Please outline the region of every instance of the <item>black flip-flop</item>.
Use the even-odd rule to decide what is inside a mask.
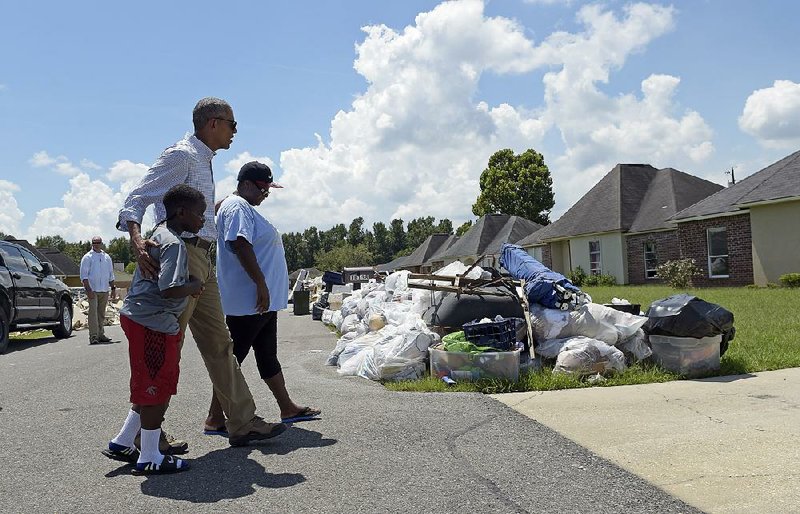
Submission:
[[[281,421],[283,423],[293,423],[297,422],[308,421],[318,419],[321,414],[321,410],[308,407],[303,407],[296,415],[289,417],[282,418]]]

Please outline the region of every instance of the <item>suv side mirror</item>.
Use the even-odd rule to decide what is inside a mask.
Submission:
[[[43,273],[46,277],[47,276],[53,275],[53,271],[51,263],[47,262],[42,262]]]

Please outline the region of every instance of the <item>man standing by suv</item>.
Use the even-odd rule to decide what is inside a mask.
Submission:
[[[218,235],[214,219],[215,193],[212,160],[217,150],[230,148],[237,126],[231,106],[222,99],[208,97],[200,100],[194,108],[192,118],[195,133],[166,149],[128,196],[119,214],[118,228],[129,233],[140,271],[145,278],[157,277],[158,264],[149,255],[148,246],[154,244],[141,237],[141,222],[146,208],[154,203],[156,222],[167,219],[162,201],[165,193],[173,186],[184,183],[201,191],[208,202],[204,216],[205,224],[197,234],[187,233],[180,234],[188,250],[189,273],[203,281],[203,291],[198,298],[190,298],[188,306],[178,320],[182,334],[188,325],[203,359],[215,392],[226,415],[229,443],[234,446],[245,445],[253,441],[270,438],[282,433],[287,427],[281,423],[267,423],[255,414],[255,403],[233,352],[233,346],[222,311],[216,276],[211,265],[210,250]],[[185,451],[188,445],[180,441],[165,441],[165,445]],[[162,453],[168,453],[171,448],[162,448]]]
[[[104,321],[109,292],[115,290],[113,264],[110,256],[103,251],[103,242],[100,236],[92,237],[91,250],[82,257],[80,265],[80,276],[88,298],[89,306],[88,318],[89,336],[89,344],[105,343],[112,340],[104,335]]]

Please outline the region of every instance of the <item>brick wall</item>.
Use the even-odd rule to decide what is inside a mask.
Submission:
[[[679,223],[678,228],[678,236],[681,255],[685,258],[693,258],[698,266],[702,271],[702,275],[693,278],[693,285],[700,287],[723,286],[740,286],[752,284],[754,280],[753,273],[751,229],[749,212],[741,215],[715,218],[711,219]],[[708,251],[706,229],[716,227],[725,227],[727,235],[729,278],[710,278],[708,267]]]
[[[654,242],[656,246],[657,263],[662,265],[665,261],[680,259],[680,248],[677,230],[632,235],[626,236],[626,248],[628,263],[628,284],[641,284],[662,283],[663,281],[653,278],[649,279],[645,277],[644,242]]]

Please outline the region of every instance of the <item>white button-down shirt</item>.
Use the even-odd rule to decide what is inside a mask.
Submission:
[[[134,189],[129,194],[119,214],[118,229],[127,232],[127,222],[132,221],[141,224],[146,208],[154,203],[156,222],[160,222],[166,219],[166,211],[162,201],[165,194],[173,186],[184,183],[202,192],[206,199],[205,224],[197,235],[206,240],[212,242],[216,240],[216,226],[214,220],[214,182],[211,161],[215,153],[195,136],[191,135],[165,150]],[[192,237],[195,235],[184,231],[181,237]]]
[[[95,292],[108,292],[110,288],[110,282],[115,281],[112,259],[108,254],[102,251],[98,252],[91,250],[82,257],[80,265],[80,277],[82,281],[88,279],[90,288]]]

